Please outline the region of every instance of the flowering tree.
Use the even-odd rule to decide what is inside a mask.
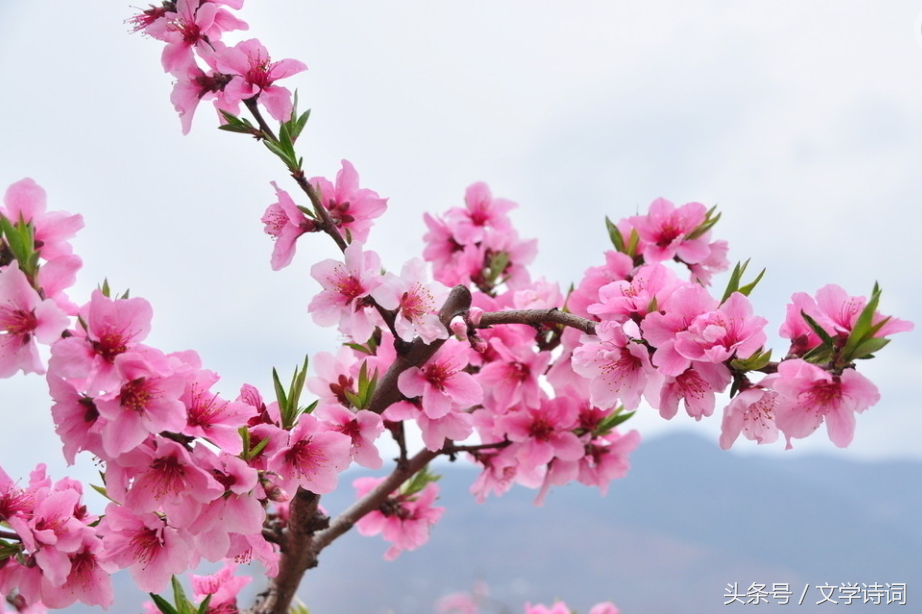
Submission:
[[[791,344],[776,360],[766,346],[766,319],[754,314],[748,297],[760,279],[738,263],[723,288],[712,292],[712,276],[730,268],[727,243],[711,236],[720,214],[702,204],[654,200],[646,214],[605,222],[613,247],[568,292],[529,273],[537,242],[519,237],[508,214],[516,206],[479,182],[467,187],[462,205],[427,217],[422,258],[393,266],[366,247],[388,201],[361,184],[357,170],[345,159],[335,178],[309,177],[297,148],[309,115],[281,82],[307,69],[298,59],[274,59],[257,38],[229,44],[224,34],[248,27],[235,15],[243,0],[180,0],[149,8],[130,20],[134,28],[163,43],[162,66],[175,80],[171,100],[186,134],[201,103],[213,103],[223,130],[252,136],[283,163],[293,182],[292,193],[273,183],[274,199],[261,220],[275,242],[269,265],[277,271],[292,262],[299,242],[331,240],[342,256],[313,263],[311,276],[321,288],[306,307],[315,325],[337,328],[344,344],[334,353],[318,353],[287,378],[276,374],[271,395],[245,385],[233,400],[213,390],[219,379],[192,350],[169,351],[146,344],[154,309],[145,299],[113,292],[107,284],[75,303],[68,294],[82,263],[68,242],[82,226],[81,216],[47,211],[46,194],[34,181],[25,178],[7,188],[0,214],[0,377],[37,373],[47,377],[54,420],[68,463],[85,451],[100,461],[104,483],[94,486],[110,500],[103,514],[95,515],[82,504],[83,485],[69,478],[54,481],[38,466],[25,484],[0,471],[0,607],[27,613],[81,603],[111,605],[110,572],[127,568],[138,586],[153,594],[153,612],[234,612],[244,578],[233,576],[236,565],[256,559],[265,568],[268,584],[249,612],[289,612],[297,585],[324,549],[351,528],[389,541],[388,559],[423,545],[439,517],[437,477],[428,466],[438,457],[467,457],[482,469],[471,490],[479,502],[519,484],[536,490],[539,504],[552,487],[575,481],[607,491],[612,480],[624,476],[641,436],[623,426],[644,402],[669,420],[683,410],[696,421],[714,414],[719,393],[729,392],[719,444],[727,449],[741,436],[761,444],[804,438],[823,426],[834,444],[843,448],[852,441],[857,415],[878,402],[878,390],[856,368],[912,324],[879,313],[880,289],[859,298],[834,285],[793,296],[780,332]],[[355,480],[356,503],[330,515],[320,507],[321,496],[340,487],[338,476],[353,463],[375,470],[385,468],[378,445],[387,437],[396,442],[400,454],[381,476]],[[192,577],[193,599],[187,598],[175,578],[206,560],[226,564],[216,576]],[[532,613],[568,611],[560,604],[525,608]],[[409,430],[419,429],[423,446],[413,450]],[[617,612],[612,604],[598,604],[595,614]],[[460,599],[455,608],[468,611],[477,603]],[[172,584],[172,600],[161,595]],[[50,348],[46,361],[38,345]]]

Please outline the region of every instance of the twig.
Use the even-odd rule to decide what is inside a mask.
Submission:
[[[478,327],[483,328],[503,324],[524,324],[535,326],[546,324],[557,324],[575,328],[589,334],[594,334],[597,323],[582,317],[553,308],[549,309],[515,310],[492,312],[486,312],[482,314]]]

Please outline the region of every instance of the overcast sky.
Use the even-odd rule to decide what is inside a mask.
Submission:
[[[309,175],[334,175],[343,157],[353,161],[365,185],[390,198],[388,215],[377,224],[369,244],[392,270],[421,250],[422,214],[461,204],[466,185],[481,180],[521,206],[513,215],[522,236],[538,238],[540,254],[531,271],[568,287],[609,248],[603,222],[642,212],[655,197],[718,204],[724,216],[714,232],[731,243],[730,257],[769,271],[752,298],[775,335],[790,294],[837,282],[853,294],[868,294],[876,279],[884,289],[882,311],[922,323],[922,293],[917,256],[922,218],[922,48],[918,39],[920,2],[855,3],[613,2],[323,2],[248,2],[240,16],[251,24],[250,33],[229,35],[229,42],[256,35],[275,58],[298,57],[311,69],[289,80],[313,114],[300,146]],[[250,139],[217,131],[211,106],[201,106],[191,134],[184,137],[169,100],[171,78],[159,68],[160,43],[128,32],[129,5],[117,2],[49,3],[0,1],[0,118],[0,188],[29,175],[47,189],[51,208],[83,214],[87,225],[73,244],[86,263],[71,297],[82,303],[101,279],[153,302],[155,318],[150,342],[166,351],[193,349],[224,378],[219,390],[232,397],[244,381],[268,389],[270,367],[291,368],[307,353],[335,349],[335,334],[315,329],[305,309],[317,286],[307,275],[312,262],[337,253],[328,240],[301,241],[294,265],[276,274],[268,268],[272,245],[258,220],[274,196],[270,180],[296,191],[276,160]],[[922,458],[922,415],[917,391],[922,359],[918,333],[903,334],[862,370],[881,388],[882,402],[859,417],[851,458]],[[42,460],[63,471],[42,377],[0,380],[0,465],[20,476]],[[632,422],[647,436],[669,428],[693,428],[716,441],[720,415],[699,424],[681,416],[666,424],[650,411]],[[838,452],[822,432],[797,444],[794,453]]]

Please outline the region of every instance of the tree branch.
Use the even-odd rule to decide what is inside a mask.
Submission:
[[[311,543],[312,555],[315,561],[321,551],[337,538],[349,530],[357,521],[370,512],[379,508],[393,492],[435,458],[443,452],[423,449],[401,466],[399,462],[394,472],[364,497],[348,508],[331,521],[328,528],[316,534]]]
[[[254,606],[250,612],[254,614],[287,614],[291,602],[306,570],[317,565],[317,560],[310,545],[315,534],[329,525],[329,518],[318,511],[320,495],[300,488],[290,503],[290,513],[288,525],[282,536],[278,576],[270,579],[269,588],[259,595]]]
[[[311,201],[316,215],[320,218],[321,222],[320,226],[322,230],[328,234],[342,251],[345,251],[347,244],[330,216],[328,211],[317,192],[311,184],[306,178],[302,170],[292,171],[292,176]]]
[[[418,338],[409,345],[409,349],[404,353],[398,354],[397,358],[385,374],[379,381],[378,386],[369,404],[369,410],[379,414],[392,404],[403,397],[397,386],[397,381],[400,374],[410,368],[416,366],[421,366],[426,363],[443,344],[445,340],[436,340],[428,345]],[[468,310],[471,303],[471,292],[465,287],[460,285],[454,287],[439,313],[439,319],[447,329],[452,319]]]
[[[597,323],[593,321],[555,308],[549,309],[514,310],[495,312],[487,312],[483,313],[477,326],[483,328],[501,324],[525,324],[535,326],[545,324],[557,324],[575,328],[589,334],[594,334]]]

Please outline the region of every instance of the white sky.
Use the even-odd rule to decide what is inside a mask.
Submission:
[[[309,175],[333,175],[344,157],[355,163],[364,185],[390,198],[390,210],[373,232],[370,245],[392,270],[421,250],[422,214],[461,204],[466,185],[484,179],[496,194],[521,203],[514,216],[522,236],[539,238],[540,256],[531,271],[568,287],[609,248],[602,218],[630,216],[657,197],[719,205],[724,214],[715,234],[730,241],[732,261],[752,257],[752,268],[769,270],[752,299],[776,332],[790,294],[837,282],[853,294],[867,294],[876,279],[884,289],[882,311],[922,323],[920,278],[915,261],[922,215],[922,47],[915,33],[922,2],[855,3],[607,2],[544,3],[504,0],[465,2],[249,2],[240,15],[276,58],[296,57],[311,68],[288,82],[314,112],[300,146]],[[207,366],[225,376],[219,390],[232,397],[244,381],[268,388],[270,367],[289,369],[307,354],[335,348],[335,335],[315,328],[304,309],[317,287],[307,274],[313,260],[336,256],[330,241],[302,241],[294,265],[276,274],[268,266],[271,243],[258,220],[273,197],[271,179],[295,192],[280,163],[249,139],[217,131],[210,106],[201,106],[192,133],[184,138],[169,99],[171,78],[159,69],[160,43],[127,33],[132,8],[121,3],[0,2],[0,119],[0,189],[28,175],[47,188],[51,208],[82,213],[87,223],[74,245],[86,264],[71,297],[81,303],[101,279],[153,302],[155,317],[151,343],[167,351],[196,348]],[[881,388],[882,402],[861,416],[850,458],[922,458],[917,439],[922,423],[916,385],[922,373],[922,350],[917,332],[901,335],[863,370]],[[0,464],[15,477],[43,460],[63,472],[41,376],[0,381]],[[680,417],[668,424],[652,414],[632,421],[646,435],[672,428],[693,428],[716,441],[720,416],[700,424]],[[821,432],[792,453],[838,452]]]

